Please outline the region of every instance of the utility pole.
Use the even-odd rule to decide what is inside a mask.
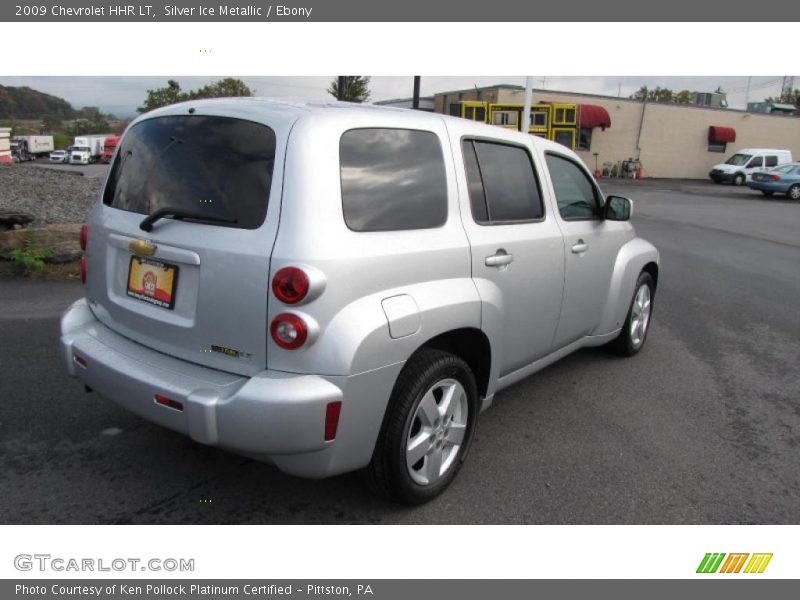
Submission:
[[[788,102],[792,98],[794,83],[794,76],[784,76],[783,81],[781,95],[781,102]]]
[[[345,99],[346,76],[338,76],[337,100],[341,101]]]
[[[533,78],[534,77],[528,76],[526,78],[525,99],[522,117],[522,121],[520,125],[520,131],[525,133],[529,132],[530,124],[530,119],[532,100]]]
[[[419,109],[420,92],[420,88],[421,76],[414,76],[413,94],[412,107],[415,111]]]

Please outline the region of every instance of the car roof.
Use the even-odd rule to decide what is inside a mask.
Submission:
[[[470,120],[442,114],[405,108],[337,101],[320,101],[291,98],[249,97],[237,97],[196,100],[174,104],[145,113],[136,119],[131,125],[145,119],[186,114],[229,116],[249,120],[288,132],[296,121],[302,118],[317,116],[328,118],[333,115],[344,117],[369,114],[389,115],[400,125],[407,121],[409,128],[423,127],[427,121],[433,126],[444,122],[448,123],[448,128],[460,135],[477,135],[519,142],[529,141],[544,150],[551,150],[577,157],[572,150],[560,144],[532,135]]]

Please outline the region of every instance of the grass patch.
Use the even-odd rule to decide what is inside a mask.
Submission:
[[[41,269],[30,271],[23,271],[11,261],[5,260],[0,260],[0,277],[6,278],[23,276],[33,279],[68,281],[80,281],[80,265],[79,261],[55,264],[45,263]]]

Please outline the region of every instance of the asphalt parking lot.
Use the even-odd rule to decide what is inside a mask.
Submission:
[[[104,178],[108,171],[109,165],[100,162],[87,165],[75,165],[60,163],[52,163],[47,159],[38,159],[18,166],[25,168],[38,168],[66,172],[76,175],[91,178]]]
[[[800,523],[800,309],[800,204],[708,182],[606,181],[604,190],[633,197],[636,231],[660,247],[663,264],[647,348],[633,359],[620,359],[600,349],[583,350],[498,394],[494,406],[482,415],[469,459],[449,491],[428,505],[412,508],[386,503],[367,494],[357,473],[322,481],[295,479],[262,464],[198,444],[140,419],[91,393],[63,373],[57,344],[59,312],[82,292],[78,284],[0,279],[0,363],[2,367],[0,419],[0,523],[455,523],[638,524]]]

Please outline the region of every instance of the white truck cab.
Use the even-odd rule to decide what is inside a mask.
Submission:
[[[731,183],[740,186],[750,181],[752,173],[759,170],[768,169],[792,162],[792,155],[790,150],[772,149],[746,148],[738,151],[723,163],[715,165],[709,173],[709,177],[716,183]]]

